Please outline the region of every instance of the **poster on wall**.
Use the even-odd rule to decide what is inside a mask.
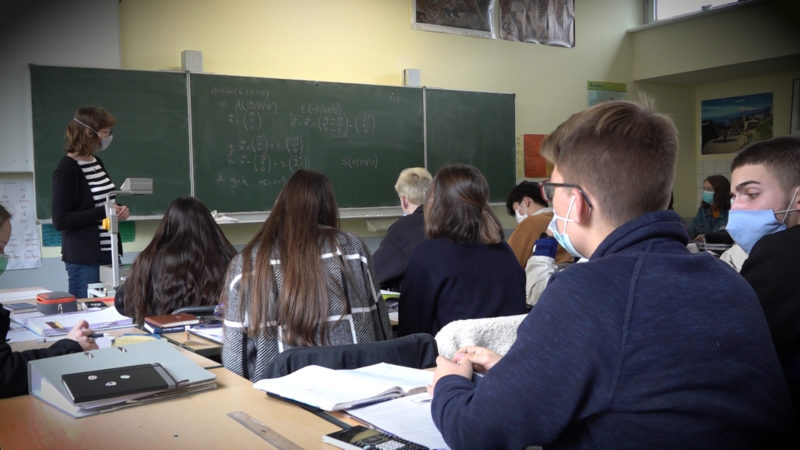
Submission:
[[[11,215],[12,234],[5,248],[5,252],[9,257],[7,270],[28,269],[41,267],[41,258],[39,230],[35,220],[35,198],[33,180],[32,179],[6,179],[0,180],[0,204],[4,205]]]
[[[574,0],[413,0],[412,17],[412,27],[416,29],[468,35],[497,39],[565,47],[575,47]]]
[[[543,134],[523,134],[523,141],[524,163],[524,176],[527,178],[547,178],[552,171],[552,166],[541,154],[540,150],[542,142],[548,136]],[[548,171],[548,165],[551,166]]]
[[[773,117],[772,112],[773,94],[770,92],[740,96],[705,100],[701,101],[701,154],[706,155],[723,154],[736,152],[750,143],[767,139],[773,137]]]
[[[627,90],[626,83],[597,81],[587,81],[587,88],[588,106],[592,106],[596,104],[611,100],[622,100],[627,99]]]
[[[574,17],[574,0],[498,0],[499,6],[500,31],[499,35],[500,39],[566,47],[574,47],[575,42]]]
[[[436,31],[493,38],[492,14],[493,0],[414,0],[413,23],[414,28],[430,31]]]

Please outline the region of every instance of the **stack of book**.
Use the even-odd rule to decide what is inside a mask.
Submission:
[[[187,330],[189,326],[199,324],[200,320],[197,316],[187,313],[178,313],[176,314],[170,314],[154,316],[149,316],[145,317],[144,326],[145,330],[153,334],[160,334],[176,332],[181,332]]]

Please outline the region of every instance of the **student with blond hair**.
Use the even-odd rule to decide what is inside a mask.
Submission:
[[[542,154],[555,164],[551,179],[543,184],[545,197],[553,204],[554,216],[549,228],[561,246],[575,256],[589,259],[554,274],[536,305],[519,326],[515,343],[503,357],[483,348],[463,347],[452,360],[438,357],[433,386],[432,417],[451,448],[523,448],[533,445],[557,448],[770,448],[793,426],[793,414],[783,374],[756,294],[744,279],[710,254],[691,254],[686,247],[689,237],[680,216],[667,209],[674,178],[678,136],[673,122],[645,105],[624,101],[606,101],[576,114],[563,123],[543,142]],[[476,385],[471,380],[474,368],[486,374]]]
[[[400,290],[402,282],[410,255],[425,238],[423,203],[428,189],[432,180],[431,174],[423,167],[405,168],[400,174],[395,185],[395,189],[399,198],[403,216],[390,226],[373,257],[376,272],[381,288],[396,291]]]

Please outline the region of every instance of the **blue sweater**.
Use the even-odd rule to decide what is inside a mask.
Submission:
[[[687,234],[678,216],[669,210],[647,214],[623,225],[606,237],[587,263],[573,265],[553,276],[537,305],[519,327],[516,343],[476,386],[460,375],[443,376],[436,385],[431,416],[452,448],[519,448],[536,443],[554,448],[760,448],[789,427],[793,419],[786,386],[758,299],[746,281],[723,263],[706,254],[690,254],[686,248]]]
[[[410,258],[403,283],[399,304],[398,319],[399,323],[398,336],[414,333],[427,333],[435,335],[442,327],[453,320],[505,316],[525,313],[525,273],[506,242],[491,245],[477,244],[461,244],[442,239],[432,239],[420,244]]]

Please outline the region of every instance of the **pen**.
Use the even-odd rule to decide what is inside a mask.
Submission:
[[[103,337],[104,335],[104,333],[92,333],[89,337],[94,339],[96,338]]]

